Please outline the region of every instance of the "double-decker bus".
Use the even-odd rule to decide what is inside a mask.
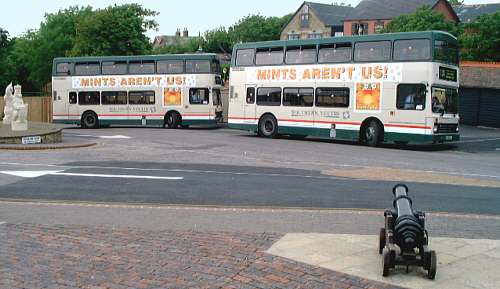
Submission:
[[[273,137],[279,134],[293,135],[298,137],[315,136],[346,140],[357,140],[373,147],[383,142],[410,143],[438,143],[459,140],[458,89],[459,84],[458,53],[457,39],[446,32],[427,31],[424,32],[398,33],[332,38],[262,42],[238,44],[234,47],[231,66],[228,127],[256,132],[263,137]]]
[[[170,128],[185,127],[191,125],[214,124],[222,119],[222,111],[220,66],[215,54],[195,54],[128,56],[54,58],[52,84],[53,92],[53,121],[59,123],[69,123],[78,124],[85,128],[97,128],[101,125],[158,125]]]

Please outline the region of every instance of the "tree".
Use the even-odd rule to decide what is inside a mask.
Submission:
[[[464,4],[464,0],[448,0],[448,3],[452,6],[459,6]]]
[[[81,20],[78,24],[78,29],[73,49],[71,51],[71,55],[131,55],[144,54],[151,51],[151,46],[148,37],[144,34],[148,29],[158,29],[158,23],[154,20],[147,18],[158,15],[157,12],[144,8],[138,4],[125,4],[118,6],[110,6],[102,10],[95,11],[91,17],[87,17]]]
[[[281,32],[284,27],[292,17],[292,13],[281,17],[266,17],[259,15],[250,15],[243,18],[237,23],[229,28],[228,32],[231,38],[234,43],[243,42],[268,41],[271,40],[279,40]]]
[[[193,53],[197,51],[199,47],[199,39],[197,38],[193,38],[184,43],[180,43],[166,46],[165,47],[161,47],[154,49],[153,53],[158,54],[178,54],[189,53]]]
[[[402,15],[395,17],[382,32],[384,33],[391,32],[406,32],[415,31],[438,30],[446,31],[456,36],[459,32],[458,26],[453,22],[446,20],[442,13],[434,10],[428,6],[424,6],[419,8],[414,12],[410,14]]]
[[[483,15],[477,18],[474,22],[466,24],[464,28],[464,33],[461,34],[459,38],[462,49],[461,57],[464,59],[486,61],[500,61],[500,29],[499,31],[500,23],[500,10],[495,13]]]
[[[4,88],[10,82],[9,77],[10,79],[10,73],[9,69],[10,67],[7,63],[7,58],[11,50],[12,45],[12,41],[9,39],[9,35],[8,31],[5,30],[0,27],[0,88]]]
[[[233,45],[234,44],[229,34],[224,27],[220,27],[215,29],[205,32],[204,37],[203,49],[205,52],[220,53],[231,53]]]

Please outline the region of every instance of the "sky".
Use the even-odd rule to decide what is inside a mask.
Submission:
[[[50,0],[46,1],[38,0],[9,0],[1,3],[3,7],[0,17],[0,27],[8,31],[11,37],[16,37],[21,35],[29,29],[37,29],[42,21],[46,13],[53,13],[65,8],[76,5],[83,6],[89,5],[95,8],[103,8],[113,4],[138,3],[144,7],[161,13],[155,18],[159,24],[159,31],[148,31],[147,35],[152,38],[157,35],[174,35],[177,28],[183,29],[185,26],[189,31],[189,35],[197,35],[211,29],[222,26],[229,27],[243,17],[250,14],[259,14],[265,16],[282,16],[296,11],[304,0],[217,0],[213,1],[193,0],[170,1],[152,0],[119,1],[115,0],[94,0],[90,1],[80,0]],[[498,3],[500,0],[466,0],[465,4],[492,3]],[[338,0],[355,7],[361,0]],[[337,1],[313,0],[315,2],[330,4]]]

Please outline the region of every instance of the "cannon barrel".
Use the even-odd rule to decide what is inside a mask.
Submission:
[[[413,212],[412,205],[412,201],[408,196],[408,189],[405,185],[399,184],[393,188],[394,199],[393,204],[397,216],[394,225],[394,233],[395,243],[401,248],[403,252],[407,252],[411,251],[415,248],[421,246],[424,238],[424,228],[420,223],[417,215]]]

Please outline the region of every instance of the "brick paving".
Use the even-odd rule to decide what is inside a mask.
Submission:
[[[131,228],[64,226],[49,226],[26,224],[0,224],[0,288],[12,289],[23,288],[86,288],[92,289],[153,288],[330,288],[372,289],[381,288],[387,289],[396,287],[300,263],[264,253],[282,235],[271,233],[201,232],[189,231],[147,231]]]

